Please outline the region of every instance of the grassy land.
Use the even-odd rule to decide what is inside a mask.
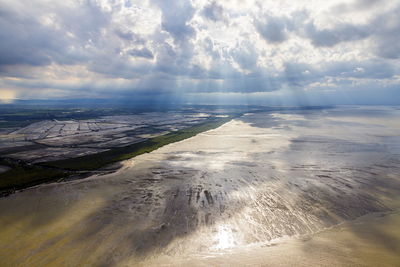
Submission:
[[[41,183],[55,181],[70,175],[70,173],[62,170],[46,168],[40,166],[23,164],[24,163],[17,163],[9,161],[2,159],[4,160],[0,160],[0,165],[4,165],[12,168],[4,173],[0,173],[0,192],[8,192],[33,186]]]
[[[10,161],[11,160],[0,159],[0,165],[5,165],[12,168],[4,173],[0,173],[0,192],[8,192],[47,182],[57,181],[57,180],[68,177],[78,171],[81,173],[87,171],[91,171],[96,170],[105,166],[116,162],[134,157],[141,154],[150,152],[168,144],[180,141],[194,136],[202,132],[219,127],[233,118],[231,117],[220,119],[214,119],[198,125],[169,133],[164,135],[148,139],[142,142],[130,145],[125,147],[113,149],[92,155],[88,155],[80,157],[32,165]]]
[[[152,138],[145,141],[120,148],[116,148],[111,150],[91,155],[56,161],[43,163],[44,166],[59,168],[72,171],[95,170],[105,166],[106,165],[134,157],[141,154],[150,152],[168,144],[183,140],[194,136],[202,132],[219,127],[220,126],[230,120],[232,118],[225,118],[206,122],[199,125],[184,129],[169,133],[168,134]]]

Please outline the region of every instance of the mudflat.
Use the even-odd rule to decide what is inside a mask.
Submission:
[[[400,235],[398,228],[400,203],[398,196],[400,191],[400,110],[393,108],[342,107],[333,109],[248,113],[215,129],[122,162],[123,167],[114,173],[73,181],[37,186],[0,199],[0,265],[12,266],[97,265],[131,266],[136,265],[212,265],[313,266],[395,266],[399,263]]]

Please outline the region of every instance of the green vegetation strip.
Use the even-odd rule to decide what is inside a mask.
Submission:
[[[125,147],[117,148],[96,154],[63,160],[42,163],[42,164],[29,165],[24,163],[18,163],[3,159],[0,159],[0,165],[5,165],[12,168],[4,173],[0,173],[0,191],[4,193],[47,182],[56,181],[69,176],[79,171],[79,173],[96,170],[110,164],[131,158],[157,149],[165,145],[183,140],[194,136],[202,132],[216,128],[222,125],[232,119],[231,117],[220,119],[214,119],[198,125],[169,133],[164,135],[148,139],[142,142],[133,144]]]

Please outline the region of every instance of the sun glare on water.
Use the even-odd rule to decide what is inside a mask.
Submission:
[[[231,229],[228,228],[228,227],[221,225],[219,227],[218,225],[218,230],[216,236],[216,238],[217,244],[215,248],[218,249],[226,249],[234,247],[234,238]]]

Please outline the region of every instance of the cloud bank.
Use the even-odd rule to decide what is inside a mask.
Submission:
[[[163,95],[169,100],[176,98],[189,103],[263,103],[274,104],[285,103],[340,104],[357,103],[400,104],[400,3],[396,1],[356,0],[352,2],[337,0],[328,2],[320,0],[286,1],[233,0],[229,1],[151,0],[138,1],[126,0],[68,0],[62,1],[40,0],[22,0],[14,1],[2,0],[0,6],[0,92],[12,92],[13,97],[25,99],[104,98],[120,98]]]

